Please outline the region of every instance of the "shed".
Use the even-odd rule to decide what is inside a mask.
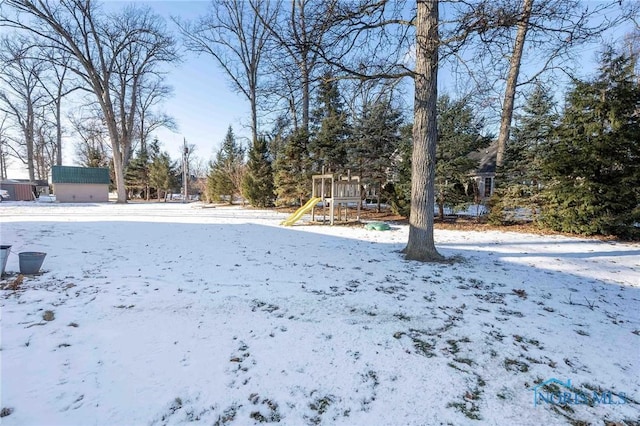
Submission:
[[[0,182],[0,188],[8,191],[10,201],[33,201],[38,193],[38,187],[43,181],[38,181],[34,182],[24,179],[8,179]]]
[[[52,180],[54,193],[58,202],[107,202],[109,193],[110,177],[108,168],[95,168],[64,166],[52,166]]]

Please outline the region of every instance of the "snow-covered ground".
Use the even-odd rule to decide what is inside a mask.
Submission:
[[[17,290],[0,290],[1,322],[1,421],[3,425],[156,425],[184,423],[238,425],[277,421],[287,425],[594,424],[640,421],[640,245],[561,237],[499,232],[435,231],[438,249],[454,262],[430,265],[404,260],[400,254],[409,234],[406,226],[393,226],[391,231],[369,231],[360,227],[278,226],[285,214],[238,208],[204,208],[199,204],[66,205],[7,202],[1,204],[1,243],[13,245],[2,287],[16,282],[19,251],[47,252],[41,276],[26,276]],[[573,404],[550,403],[570,397]]]

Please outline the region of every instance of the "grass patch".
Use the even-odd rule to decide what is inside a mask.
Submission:
[[[476,387],[472,390],[466,391],[462,398],[464,402],[451,402],[447,404],[447,407],[452,407],[459,411],[468,418],[474,420],[482,420],[480,413],[480,409],[477,403],[480,399],[483,392],[482,388],[487,384],[482,377],[474,373],[476,377]]]
[[[513,289],[512,292],[516,295],[522,299],[527,299],[528,296],[526,291],[523,289]]]
[[[529,372],[529,365],[526,363],[515,359],[507,358],[506,358],[504,362],[504,366],[507,371]]]
[[[428,357],[433,357],[436,355],[433,351],[435,348],[435,344],[430,343],[418,338],[414,337],[412,338],[414,346],[418,354]]]
[[[254,312],[259,309],[266,312],[271,313],[275,311],[280,309],[279,306],[271,304],[258,300],[253,300],[252,312]]]
[[[313,401],[309,403],[309,408],[314,411],[321,415],[325,413],[334,401],[335,397],[332,395],[327,395],[323,397],[318,398]]]
[[[459,402],[451,402],[447,404],[447,407],[452,407],[459,411],[463,414],[468,418],[474,420],[481,420],[479,413],[479,409],[477,405],[473,403],[468,404]]]
[[[2,287],[0,287],[4,290],[10,290],[15,291],[19,289],[22,284],[24,279],[24,275],[20,274],[18,274],[18,276]]]
[[[250,417],[257,422],[262,423],[277,423],[281,421],[281,416],[278,410],[278,404],[267,398],[260,399],[259,395],[254,393],[249,396],[249,401],[256,405],[260,404],[266,407],[267,411],[266,413],[262,413],[260,410],[250,412]]]
[[[506,309],[501,307],[499,310],[498,310],[501,315],[509,316],[519,318],[523,318],[524,316],[523,312]]]
[[[446,341],[449,346],[449,347],[448,351],[453,354],[459,353],[460,349],[459,343],[470,343],[470,339],[468,337],[464,337],[462,338],[457,340],[453,339],[450,339]]]
[[[234,405],[232,406],[223,411],[223,412],[214,423],[213,426],[224,426],[234,421],[236,417],[237,413],[238,407]]]
[[[471,359],[467,358],[454,358],[454,362],[455,362],[468,365],[468,366],[472,366],[474,363]]]
[[[411,319],[411,317],[406,315],[402,313],[399,313],[392,315],[396,318],[402,321],[410,321]]]
[[[446,364],[452,368],[461,372],[465,372],[466,373],[467,371],[461,368],[457,365],[452,362],[450,362]]]

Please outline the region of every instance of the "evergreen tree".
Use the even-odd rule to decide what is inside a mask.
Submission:
[[[541,220],[544,225],[554,230],[584,234],[601,234],[627,237],[638,236],[640,231],[634,224],[640,221],[640,87],[633,72],[633,60],[610,49],[602,55],[599,75],[592,82],[577,81],[567,97],[564,112],[557,133],[557,140],[549,146],[542,167],[549,180],[543,189],[544,202]]]
[[[383,185],[387,182],[393,156],[400,144],[400,127],[402,123],[402,114],[392,106],[389,100],[382,99],[374,103],[364,105],[362,114],[354,125],[353,134],[353,149],[351,153],[351,168],[357,170],[363,184],[372,186],[376,189],[378,205],[376,210],[380,211],[381,195]]]
[[[253,144],[248,154],[247,171],[244,177],[242,188],[242,192],[245,198],[255,207],[267,207],[272,205],[274,194],[274,179],[271,162],[267,146],[266,138],[260,136]]]
[[[274,164],[275,174],[274,178],[276,187],[277,201],[278,205],[302,204],[303,200],[310,195],[311,179],[310,161],[307,150],[308,136],[306,132],[302,129],[298,129],[286,138],[284,147]]]
[[[233,187],[231,180],[225,170],[225,160],[222,151],[220,150],[216,153],[216,157],[209,165],[209,172],[207,176],[206,193],[206,197],[209,202],[218,201],[224,201],[225,196],[227,197],[230,204],[232,203]]]
[[[347,146],[350,130],[346,113],[344,112],[337,81],[333,80],[331,74],[326,74],[323,79],[318,90],[317,103],[318,107],[312,114],[312,136],[310,140],[309,149],[315,171],[320,172],[324,166],[325,170],[337,171],[343,168],[347,161]]]
[[[413,149],[412,138],[413,124],[408,124],[400,128],[400,139],[398,147],[392,156],[391,169],[391,181],[386,183],[383,188],[383,194],[387,199],[394,214],[409,217],[411,205],[411,197],[412,153]]]
[[[130,199],[133,194],[139,195],[149,200],[149,171],[150,159],[146,149],[141,149],[135,157],[130,161],[125,170],[125,183]]]
[[[101,148],[89,146],[85,148],[86,152],[85,154],[86,158],[81,164],[82,166],[87,167],[108,167],[111,169],[113,162]]]
[[[231,126],[230,126],[221,147],[217,153],[215,160],[210,163],[209,172],[207,179],[207,199],[211,201],[215,200],[222,201],[226,198],[232,205],[234,196],[241,193],[242,182],[244,174],[244,150],[241,145],[237,142]]]
[[[166,202],[166,194],[173,188],[177,186],[177,174],[176,172],[177,166],[173,164],[167,152],[159,152],[158,148],[158,152],[154,152],[153,158],[149,166],[149,182],[150,186],[156,189],[157,199],[160,200],[163,192],[165,200]]]
[[[435,178],[436,200],[439,210],[440,217],[444,218],[444,206],[448,205],[453,207],[472,202],[475,195],[475,187],[470,174],[479,165],[467,155],[490,144],[491,137],[483,136],[481,132],[484,126],[483,120],[477,119],[474,112],[465,99],[453,100],[447,95],[443,95],[437,100],[439,137],[436,152],[436,173]]]
[[[522,208],[526,209],[531,212],[534,219],[541,207],[540,193],[543,183],[541,179],[541,159],[547,144],[551,143],[558,119],[555,109],[555,104],[550,89],[541,84],[537,84],[523,108],[523,112],[516,119],[516,124],[513,130],[511,139],[506,147],[504,165],[500,175],[496,179],[497,187],[491,202],[490,222],[497,224],[511,223],[516,219],[513,213]]]
[[[289,133],[291,124],[289,118],[284,114],[276,117],[271,130],[268,135],[267,144],[267,149],[270,155],[270,160],[274,163],[277,161],[286,143],[287,134]]]

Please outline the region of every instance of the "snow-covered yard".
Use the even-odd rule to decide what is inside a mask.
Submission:
[[[2,244],[13,245],[2,286],[15,282],[19,251],[46,251],[42,275],[26,277],[17,290],[0,290],[1,322],[1,421],[3,425],[152,425],[187,423],[234,425],[273,422],[290,425],[593,424],[640,422],[640,244],[496,232],[435,231],[439,251],[455,261],[444,264],[427,264],[405,261],[398,252],[407,241],[407,226],[394,226],[390,232],[368,231],[360,227],[298,226],[287,228],[278,225],[285,216],[276,212],[231,208],[203,208],[197,204],[60,205],[7,202],[0,205]],[[570,404],[556,404],[558,398],[571,399]]]

